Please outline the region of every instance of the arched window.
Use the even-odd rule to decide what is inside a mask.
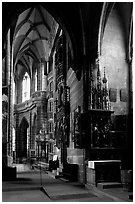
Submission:
[[[13,82],[13,104],[17,103],[16,102],[16,98],[15,85],[16,87],[14,80]]]
[[[22,87],[22,102],[23,102],[30,99],[30,78],[27,72],[26,72],[23,78]]]
[[[50,92],[53,91],[53,81],[51,81],[50,84],[50,91],[49,89]]]
[[[37,90],[37,71],[36,69],[35,76],[35,93]]]

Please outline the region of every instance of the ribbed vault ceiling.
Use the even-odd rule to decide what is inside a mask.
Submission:
[[[21,14],[19,15],[14,34],[13,49],[13,55],[15,71],[17,71],[18,74],[22,73],[21,67],[26,69],[30,74],[31,72],[31,66],[29,65],[35,61],[48,60],[48,57],[52,42],[53,39],[56,34],[56,31],[58,27],[58,25],[54,19],[43,7],[39,5],[40,6],[33,7],[26,10]],[[19,70],[16,69],[19,67]]]

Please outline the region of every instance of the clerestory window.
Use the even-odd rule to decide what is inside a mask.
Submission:
[[[37,90],[37,71],[36,69],[35,76],[35,93]]]
[[[30,78],[27,72],[26,72],[23,78],[22,85],[22,102],[23,102],[30,99]]]

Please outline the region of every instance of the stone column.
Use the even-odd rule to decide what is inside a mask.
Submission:
[[[6,41],[6,63],[7,77],[6,76],[7,81],[6,84],[9,85],[10,85],[10,29],[9,29],[7,34]]]
[[[11,56],[10,67],[10,96],[9,94],[10,100],[10,105],[9,103],[10,107],[10,128],[9,143],[9,156],[13,157],[12,142],[13,138],[11,137],[13,137],[13,133],[14,119],[14,111],[13,96],[13,84],[14,80],[13,71],[13,47],[11,43],[11,53],[10,58]]]
[[[128,138],[128,153],[129,157],[128,162],[128,168],[132,170],[133,168],[133,86],[132,82],[133,78],[131,77],[133,77],[132,68],[133,70],[132,65],[132,59],[127,63],[129,63],[128,78],[128,119],[127,128],[128,132],[127,136]]]
[[[7,166],[8,164],[8,157],[10,153],[10,115],[11,117],[10,110],[10,100],[11,102],[10,93],[10,71],[11,73],[10,66],[10,58],[11,60],[10,56],[11,52],[10,54],[11,51],[10,46],[10,29],[9,29],[7,34],[6,43],[6,65],[7,75],[6,79],[7,78],[8,94],[8,109],[7,124],[7,156],[6,154],[7,158]]]
[[[30,132],[29,145],[30,150],[32,147],[31,148],[32,144],[32,136],[33,138],[32,131],[32,111],[30,109]]]
[[[12,45],[10,41],[10,28],[7,33],[6,42],[6,67],[7,73],[6,80],[7,78],[6,84],[8,88],[8,109],[7,126],[7,153],[6,157],[7,157],[6,161],[7,165],[11,165],[13,160],[12,159],[12,137],[13,121],[14,121],[13,116],[14,107],[13,106],[13,50]]]
[[[40,91],[41,89],[41,74],[40,63],[38,63],[37,66],[37,91]]]
[[[15,126],[16,132],[15,134],[16,136],[15,144],[16,148],[15,146],[16,152],[16,163],[19,163],[19,116],[17,113],[15,116]]]

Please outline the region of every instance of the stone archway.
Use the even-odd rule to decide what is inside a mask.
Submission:
[[[18,157],[21,163],[23,158],[27,158],[27,139],[28,135],[27,134],[27,130],[29,126],[28,122],[27,122],[26,118],[23,118],[20,124],[18,138]]]

